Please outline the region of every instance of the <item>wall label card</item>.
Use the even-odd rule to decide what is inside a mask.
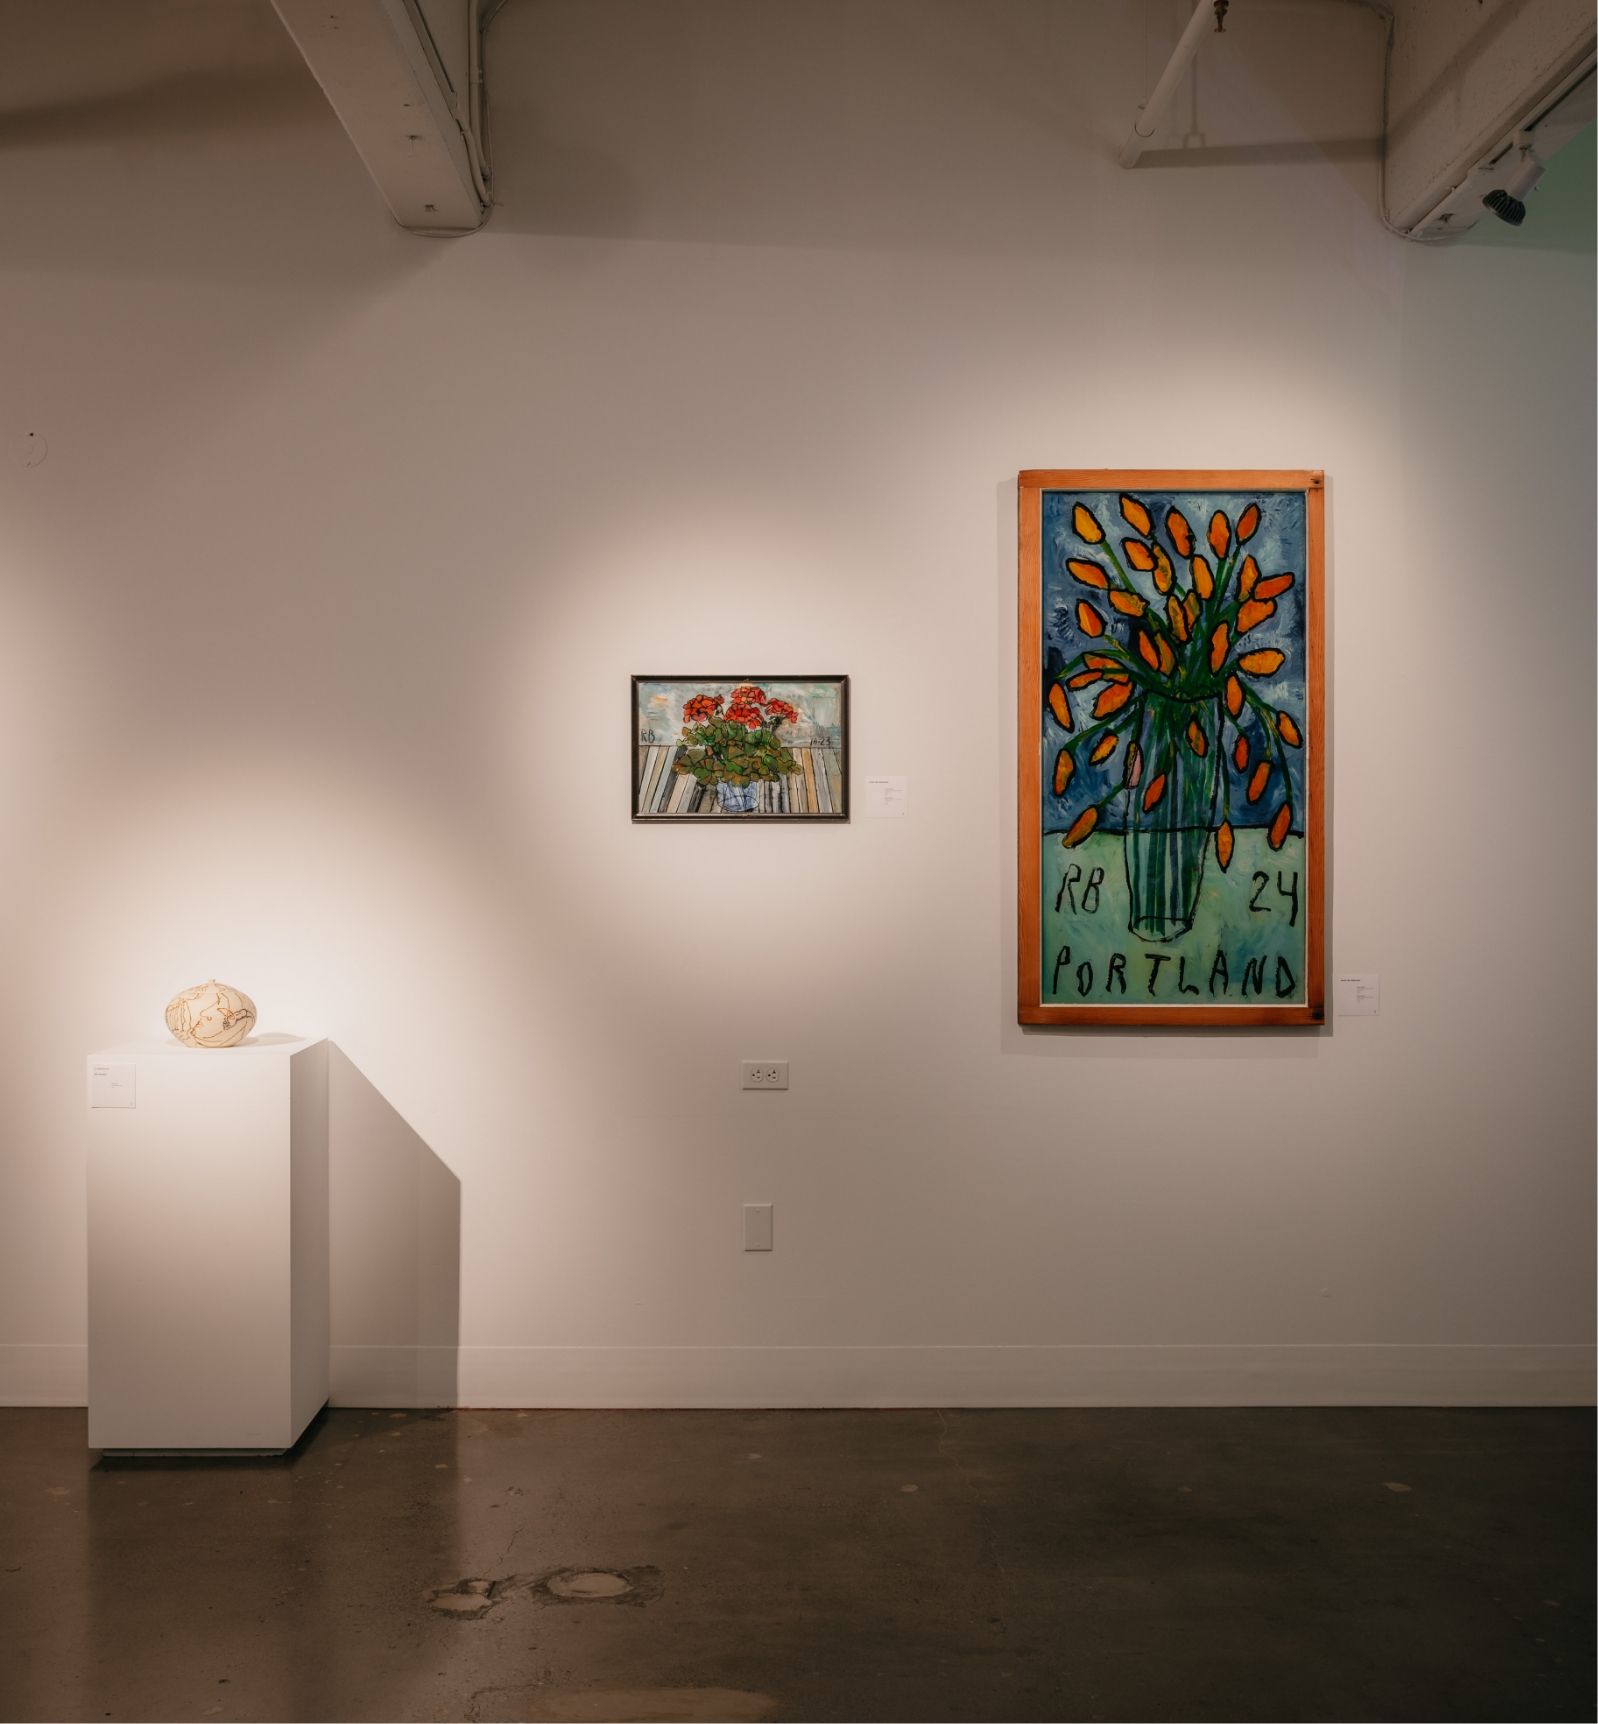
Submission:
[[[1026,1024],[1321,1025],[1325,1015],[1322,935],[1324,718],[1322,648],[1323,475],[1307,471],[1047,471],[1022,472],[1019,479],[1018,1018]]]
[[[95,1108],[136,1108],[136,1065],[131,1063],[97,1064],[90,1066],[91,1084],[90,1105]]]
[[[879,818],[903,818],[907,812],[908,778],[904,776],[875,776],[866,778],[865,812],[868,816]]]
[[[1339,1017],[1378,1015],[1380,1000],[1379,976],[1373,973],[1354,974],[1354,973],[1336,975],[1334,989],[1335,1012]]]

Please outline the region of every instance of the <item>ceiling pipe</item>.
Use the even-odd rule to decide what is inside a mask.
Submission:
[[[1228,0],[1197,0],[1193,14],[1187,24],[1168,64],[1147,101],[1142,107],[1119,157],[1120,165],[1125,168],[1134,167],[1156,131],[1160,116],[1171,97],[1178,82],[1196,54],[1202,37],[1206,34],[1209,17],[1212,12],[1215,20],[1214,33],[1222,33]]]

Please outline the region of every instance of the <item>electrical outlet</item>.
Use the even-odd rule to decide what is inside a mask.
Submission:
[[[742,1061],[741,1068],[743,1089],[786,1090],[789,1086],[789,1068],[787,1060],[763,1060],[759,1061]]]

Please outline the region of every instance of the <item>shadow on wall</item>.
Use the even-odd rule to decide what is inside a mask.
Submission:
[[[1156,167],[1356,164],[1359,196],[1373,197],[1381,113],[1382,27],[1364,8],[1260,9],[1206,49],[1160,128],[1161,151],[1137,177],[1116,166],[1117,151],[1173,48],[1181,6],[1060,5],[1057,0],[816,0],[802,7],[734,0],[549,0],[497,13],[485,48],[496,166],[494,230],[554,236],[1076,257],[1087,236],[1128,235],[1139,245],[1164,204]]]
[[[34,103],[6,103],[0,107],[0,151],[126,143],[131,136],[148,145],[164,141],[204,148],[208,135],[219,129],[270,129],[304,122],[309,105],[302,79],[292,74],[294,68],[227,66],[148,78],[119,87]]]
[[[460,1290],[460,1184],[454,1175],[340,1048],[329,1045],[329,1198],[330,1202],[331,1404],[348,1406],[424,1407],[456,1405]]]

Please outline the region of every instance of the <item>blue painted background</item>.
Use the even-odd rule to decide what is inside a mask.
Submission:
[[[1251,501],[1261,508],[1261,525],[1245,549],[1255,556],[1263,579],[1288,571],[1296,576],[1293,586],[1276,598],[1277,613],[1246,636],[1248,651],[1277,647],[1286,657],[1276,679],[1249,679],[1249,686],[1272,706],[1290,713],[1308,742],[1304,608],[1306,510],[1303,492],[1155,492],[1131,492],[1149,511],[1159,543],[1170,553],[1179,585],[1187,585],[1188,564],[1176,554],[1163,527],[1166,513],[1174,506],[1187,518],[1202,554],[1215,563],[1204,540],[1211,514],[1221,508],[1233,525]],[[1095,645],[1076,625],[1076,602],[1100,597],[1071,577],[1064,566],[1069,556],[1105,562],[1104,546],[1083,541],[1071,527],[1074,504],[1081,502],[1097,517],[1138,591],[1151,602],[1163,602],[1150,575],[1131,570],[1119,545],[1124,537],[1136,536],[1120,515],[1120,491],[1045,491],[1042,496],[1042,647],[1045,694],[1053,668]],[[1041,714],[1043,750],[1043,832],[1064,832],[1084,806],[1104,796],[1123,772],[1120,751],[1101,767],[1091,766],[1083,751],[1064,797],[1053,797],[1050,766],[1068,736],[1046,710]],[[1267,825],[1280,801],[1268,792],[1257,805],[1246,802],[1244,780],[1233,772],[1228,816],[1236,829]],[[1304,812],[1304,749],[1284,749],[1291,777],[1296,832],[1301,831]],[[1130,649],[1135,622],[1094,603],[1107,620],[1106,633]],[[1125,796],[1105,812],[1100,830],[1124,831]],[[1071,695],[1079,727],[1088,716],[1095,689]],[[1229,754],[1236,734],[1228,721],[1223,736]]]

